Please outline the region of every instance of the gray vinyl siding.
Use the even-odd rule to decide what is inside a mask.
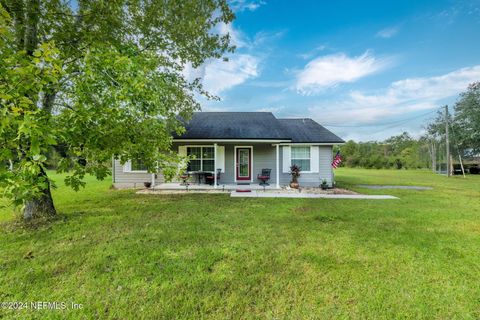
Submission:
[[[271,174],[271,178],[269,182],[272,186],[276,184],[276,147],[269,144],[260,144],[254,145],[253,158],[253,165],[254,183],[261,183],[257,179],[257,175],[260,174],[263,168],[267,168],[272,169]],[[281,156],[281,153],[278,155]]]
[[[319,146],[319,167],[318,173],[300,173],[299,182],[300,186],[311,186],[318,187],[320,184],[322,179],[326,179],[329,186],[332,186],[333,177],[333,173],[331,165],[332,159],[332,146]],[[291,178],[290,174],[280,171],[280,185],[289,185]],[[283,151],[281,148],[280,157],[280,167],[282,171],[283,165],[283,161],[282,157]]]
[[[275,147],[270,144],[241,144],[237,146],[253,146],[252,157],[252,171],[253,183],[260,183],[256,175],[260,174],[262,169],[271,169],[271,177],[269,183],[274,185],[276,182],[276,160]],[[222,183],[229,184],[235,183],[235,151],[235,145],[225,145],[225,174],[222,179]]]
[[[119,160],[114,160],[114,164],[113,168],[114,172],[112,176],[113,182],[115,186],[122,187],[143,187],[143,182],[151,182],[152,178],[151,177],[151,173],[133,172],[124,172],[124,167]],[[163,176],[159,173],[156,177],[156,183],[163,183]]]
[[[319,174],[318,178],[321,183],[321,179],[325,178],[326,179],[329,186],[333,186],[332,185],[334,181],[334,176],[333,169],[331,165],[331,164],[333,160],[333,146],[320,146],[319,149]]]

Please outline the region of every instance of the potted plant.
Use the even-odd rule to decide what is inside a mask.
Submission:
[[[300,188],[299,187],[298,178],[300,175],[301,168],[300,167],[296,165],[292,165],[290,168],[290,174],[292,178],[291,177],[290,187],[296,189]]]
[[[320,186],[322,190],[327,190],[328,188],[328,184],[326,179],[322,179],[321,185]]]

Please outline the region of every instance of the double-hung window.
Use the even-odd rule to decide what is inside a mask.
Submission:
[[[308,146],[292,146],[291,149],[291,165],[296,165],[300,167],[302,171],[310,171],[311,165],[310,147]]]
[[[187,167],[187,171],[214,171],[214,147],[201,147],[187,147],[187,155],[193,157],[189,162]]]
[[[131,171],[147,172],[147,168],[143,161],[140,159],[133,159],[135,160],[131,160]]]

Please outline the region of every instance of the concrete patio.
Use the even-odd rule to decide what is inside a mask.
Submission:
[[[276,188],[275,185],[265,186],[265,190],[260,184],[247,184],[243,185],[231,184],[219,185],[215,189],[213,185],[203,184],[191,184],[187,187],[180,183],[164,183],[149,189],[143,189],[136,192],[139,194],[177,194],[200,193],[230,193],[230,197],[263,198],[314,198],[337,199],[373,199],[377,200],[394,199],[400,199],[396,197],[388,195],[369,195],[359,194],[349,190],[339,189],[331,189],[323,191],[317,188],[308,188],[299,190],[287,188]]]
[[[239,189],[242,190],[246,189],[249,190],[264,190],[264,187],[258,184],[244,184],[246,185],[238,184],[219,184],[216,188],[212,185],[206,184],[194,184],[192,183],[188,185],[188,191],[198,190],[202,190],[209,191],[209,190],[216,191],[214,190],[221,191],[230,191]],[[163,184],[156,185],[149,190],[157,191],[155,190],[187,190],[187,186],[180,183],[161,183]],[[275,184],[271,185],[265,186],[265,190],[279,190],[282,188],[276,188]]]

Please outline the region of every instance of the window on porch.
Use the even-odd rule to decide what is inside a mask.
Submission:
[[[291,165],[296,165],[300,167],[302,171],[310,171],[310,164],[311,160],[310,153],[310,147],[308,146],[301,146],[297,147],[291,147]]]
[[[195,158],[190,160],[187,167],[187,171],[214,171],[214,147],[187,147],[187,155]]]
[[[140,159],[134,159],[132,160],[131,161],[131,171],[147,172],[147,168],[143,161]]]

